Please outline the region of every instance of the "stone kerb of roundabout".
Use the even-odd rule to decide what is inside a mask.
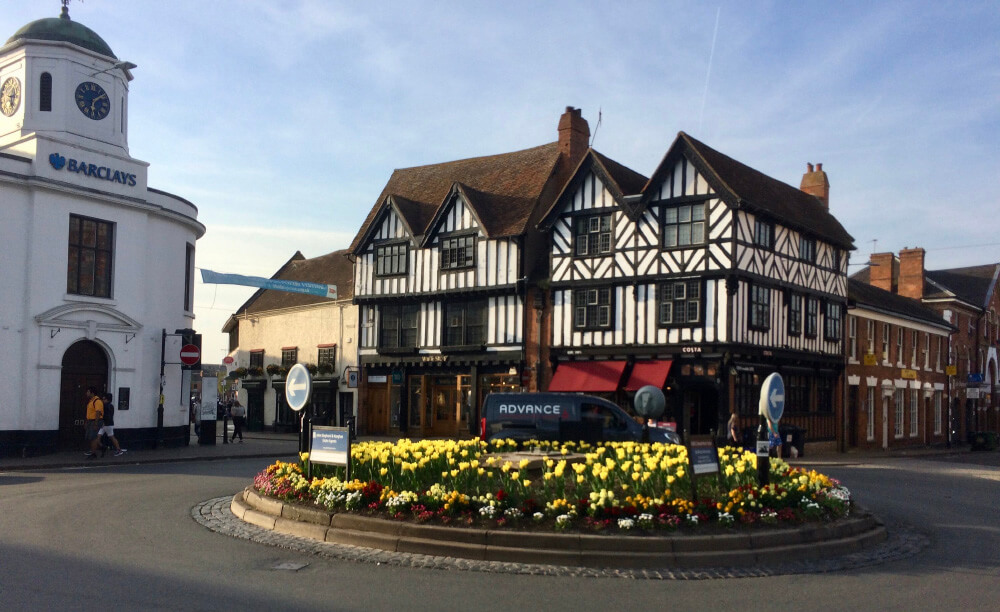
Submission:
[[[855,553],[885,541],[888,533],[883,524],[871,514],[857,511],[850,517],[831,522],[780,528],[754,528],[726,533],[634,536],[479,529],[418,524],[347,513],[333,513],[262,496],[249,487],[232,498],[231,509],[234,515],[245,522],[280,533],[322,541],[396,552],[475,560],[599,568],[650,568],[745,567],[820,559]]]

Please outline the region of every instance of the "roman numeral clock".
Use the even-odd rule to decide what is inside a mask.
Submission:
[[[84,115],[93,120],[100,120],[106,117],[110,110],[110,101],[108,96],[104,89],[97,83],[87,81],[79,84],[76,89],[75,96],[76,105]]]
[[[19,106],[21,94],[21,88],[20,81],[14,77],[10,77],[5,80],[0,88],[0,112],[9,117],[13,115],[17,110]]]

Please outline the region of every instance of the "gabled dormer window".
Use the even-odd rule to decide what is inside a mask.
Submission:
[[[700,203],[665,207],[663,214],[663,244],[664,248],[682,247],[701,244],[705,243],[705,203]]]
[[[773,249],[774,239],[774,225],[766,221],[760,219],[756,219],[754,237],[754,244],[760,248],[769,249]]]
[[[475,263],[475,250],[476,242],[475,235],[460,236],[444,238],[440,241],[440,270],[456,270],[474,267]]]
[[[701,282],[696,280],[686,280],[662,283],[658,286],[659,318],[660,325],[665,327],[680,326],[690,326],[701,322],[702,298]]]
[[[612,249],[612,217],[610,213],[575,217],[574,222],[574,253],[578,256],[595,256],[610,253]]]
[[[405,275],[408,271],[408,258],[409,246],[407,242],[395,242],[393,243],[385,243],[375,247],[375,276],[380,277],[396,276]]]

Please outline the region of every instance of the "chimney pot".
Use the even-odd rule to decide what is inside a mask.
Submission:
[[[818,172],[822,172],[823,171],[822,168],[823,164],[821,163],[817,163],[816,167],[816,171]]]
[[[814,170],[813,164],[811,163],[807,163],[807,172],[812,173]]]
[[[814,196],[819,199],[823,206],[828,209],[829,207],[829,191],[830,185],[826,174],[822,169],[822,163],[816,164],[815,169],[812,163],[807,163],[807,172],[803,175],[800,187],[802,191]]]

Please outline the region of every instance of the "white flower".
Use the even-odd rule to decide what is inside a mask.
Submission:
[[[495,515],[496,509],[493,505],[482,506],[479,510],[480,514],[485,517],[491,518]]]
[[[628,530],[632,529],[635,525],[635,521],[630,518],[620,518],[617,522],[619,528],[624,530]]]
[[[535,512],[532,517],[534,521],[539,522],[543,521],[545,517],[544,513],[540,512]]]

